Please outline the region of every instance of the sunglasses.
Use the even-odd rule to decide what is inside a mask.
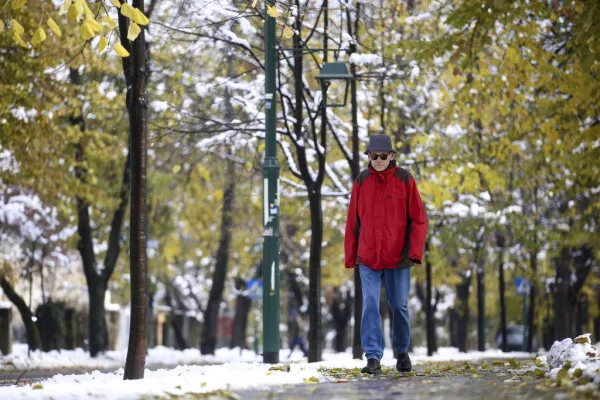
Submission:
[[[390,156],[390,154],[389,153],[383,154],[370,153],[369,156],[371,159],[372,160],[376,160],[379,158],[382,160],[387,160],[388,156]]]

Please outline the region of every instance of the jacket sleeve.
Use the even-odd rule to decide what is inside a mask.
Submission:
[[[360,222],[358,216],[358,205],[359,185],[357,181],[354,181],[351,195],[346,224],[344,245],[345,253],[345,268],[352,268],[356,266],[357,262],[357,258],[358,242],[360,230]]]
[[[408,186],[408,212],[411,223],[411,227],[410,246],[408,259],[418,264],[421,264],[424,250],[428,224],[426,212],[423,204],[414,178],[411,176]]]

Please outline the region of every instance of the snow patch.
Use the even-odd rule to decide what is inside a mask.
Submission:
[[[355,53],[350,56],[349,61],[350,63],[362,66],[367,65],[380,65],[382,62],[382,57],[378,55],[374,54],[357,54]]]

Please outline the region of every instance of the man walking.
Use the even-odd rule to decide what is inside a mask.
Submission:
[[[345,234],[345,268],[359,268],[363,297],[361,327],[361,342],[368,361],[362,372],[372,374],[381,373],[380,361],[383,355],[384,341],[379,310],[380,288],[383,279],[392,314],[392,344],[397,353],[397,371],[410,372],[412,367],[407,351],[410,343],[410,332],[408,306],[408,297],[410,286],[410,268],[412,263],[421,264],[427,230],[427,216],[415,181],[409,172],[396,165],[390,137],[384,134],[372,135],[366,153],[370,161],[367,169],[363,170],[354,181],[348,212]]]

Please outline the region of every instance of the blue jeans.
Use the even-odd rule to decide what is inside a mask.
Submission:
[[[300,336],[296,336],[293,340],[291,345],[290,346],[290,354],[288,358],[292,355],[294,349],[298,344],[305,357],[306,355],[307,357],[308,352],[305,346],[304,339]]]
[[[404,268],[384,269],[380,271],[375,271],[366,266],[361,264],[359,268],[362,287],[363,300],[362,305],[361,334],[362,347],[366,354],[367,359],[382,359],[384,347],[384,339],[379,309],[381,283],[384,278],[388,302],[392,312],[392,345],[399,352],[406,352],[410,342],[410,331],[408,305],[408,296],[410,288],[410,268]]]

